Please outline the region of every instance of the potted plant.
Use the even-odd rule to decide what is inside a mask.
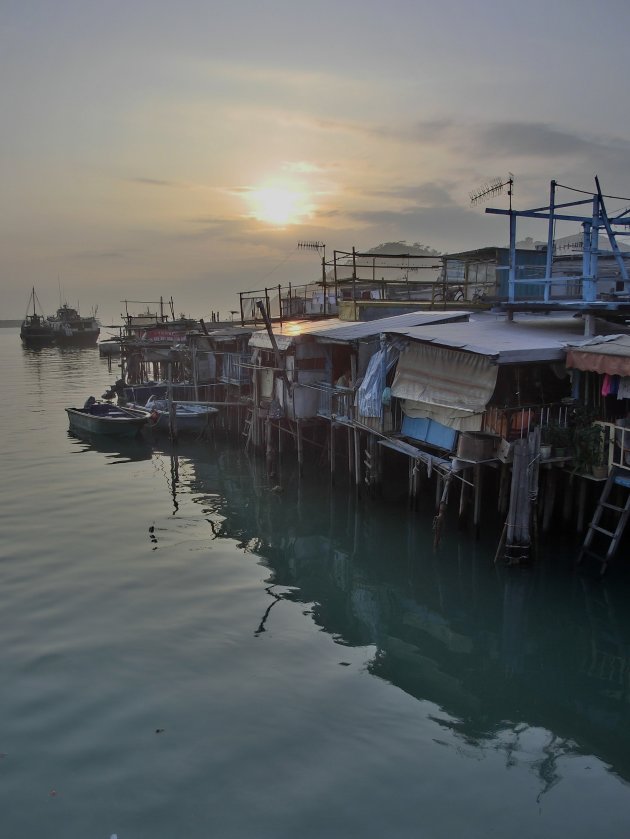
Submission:
[[[603,478],[607,476],[608,470],[606,441],[603,427],[597,423],[577,427],[573,428],[573,459],[574,471],[583,474],[591,474],[595,477]]]
[[[542,438],[543,444],[551,445],[555,457],[561,457],[566,456],[571,445],[571,429],[557,422],[552,422],[542,428]]]

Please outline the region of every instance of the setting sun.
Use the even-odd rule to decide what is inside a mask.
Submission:
[[[252,208],[252,215],[258,220],[272,224],[279,225],[296,224],[309,213],[304,194],[296,190],[278,187],[266,187],[252,190],[249,197]]]

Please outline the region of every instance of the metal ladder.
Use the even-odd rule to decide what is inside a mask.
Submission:
[[[590,556],[601,562],[600,574],[604,574],[608,564],[615,555],[621,538],[630,517],[630,473],[613,468],[604,486],[578,558],[578,565],[585,556]],[[616,486],[622,487],[626,492],[625,502],[623,506],[613,504],[610,500],[611,493]],[[606,510],[610,512],[609,518],[617,519],[613,530],[601,525]],[[598,541],[604,544],[600,550],[594,550],[593,545],[594,538],[599,534],[602,538]]]

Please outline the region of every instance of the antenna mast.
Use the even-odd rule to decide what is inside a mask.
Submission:
[[[508,187],[507,193],[509,198],[509,210],[512,211],[512,199],[514,188],[514,176],[510,171],[506,180],[501,177],[498,177],[469,193],[471,204],[474,205],[486,200],[496,195],[502,194],[505,187]]]
[[[298,249],[313,250],[319,253],[321,252],[325,262],[325,243],[318,241],[302,241],[297,244]]]

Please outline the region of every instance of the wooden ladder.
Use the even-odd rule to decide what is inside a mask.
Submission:
[[[608,564],[615,555],[621,538],[630,517],[630,473],[613,468],[604,486],[578,558],[577,563],[581,562],[585,556],[590,556],[601,562],[600,574],[604,574]],[[621,506],[612,503],[610,499],[613,489],[617,486],[622,488],[626,491],[625,503]],[[610,512],[607,521],[613,520],[614,529],[602,526],[602,521],[606,511]],[[596,551],[593,546],[593,541],[598,534],[601,548]]]

